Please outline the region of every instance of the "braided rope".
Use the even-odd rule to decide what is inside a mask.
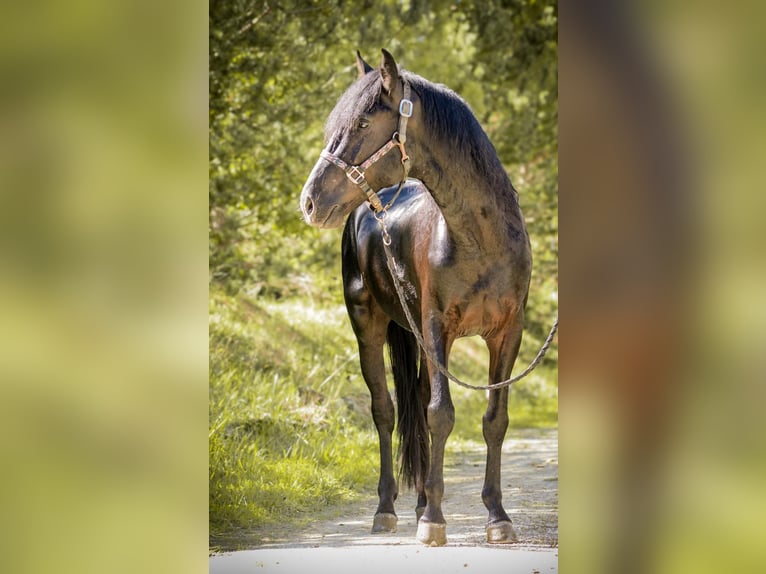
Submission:
[[[403,289],[396,272],[396,262],[390,250],[390,237],[382,218],[378,219],[382,229],[384,250],[386,255],[388,269],[393,279],[394,286],[398,295],[411,330],[421,348],[430,362],[435,365],[439,372],[450,380],[463,387],[474,390],[491,390],[506,387],[526,377],[542,360],[552,342],[558,327],[558,317],[555,318],[553,325],[544,343],[535,358],[523,372],[504,381],[488,385],[473,385],[464,382],[449,372],[426,345],[422,335],[416,326],[410,310],[406,302],[406,298]]]

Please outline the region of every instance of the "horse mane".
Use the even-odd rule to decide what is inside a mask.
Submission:
[[[413,73],[401,69],[400,73],[410,84],[422,101],[425,128],[436,140],[444,142],[446,148],[451,156],[451,165],[464,165],[469,159],[477,175],[495,189],[499,190],[505,187],[513,188],[494,147],[469,106],[459,95],[444,85],[431,82]]]
[[[516,201],[516,193],[498,156],[496,150],[468,105],[459,95],[444,85],[431,82],[413,73],[400,68],[400,76],[406,79],[421,99],[424,112],[424,126],[434,139],[442,142],[450,155],[450,165],[465,165],[467,160],[478,176],[499,193],[510,189],[509,197]],[[371,71],[355,81],[341,97],[328,118],[325,127],[325,143],[338,139],[354,126],[354,122],[360,115],[370,112],[380,105],[382,82],[380,74]]]

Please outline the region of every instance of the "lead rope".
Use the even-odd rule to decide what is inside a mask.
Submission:
[[[506,387],[522,379],[532,372],[542,360],[552,342],[558,327],[558,317],[556,316],[552,327],[545,341],[534,359],[524,371],[519,374],[504,381],[488,385],[473,385],[464,382],[449,372],[435,356],[427,346],[422,335],[416,326],[410,310],[406,302],[406,297],[397,273],[395,259],[390,249],[391,239],[385,224],[387,211],[375,213],[375,217],[381,227],[383,244],[389,271],[393,279],[394,285],[410,328],[418,343],[428,359],[439,371],[443,375],[460,386],[474,390],[492,390]]]

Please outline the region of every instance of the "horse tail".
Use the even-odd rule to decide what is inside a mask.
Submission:
[[[426,418],[426,406],[418,372],[419,355],[417,342],[413,334],[392,321],[388,324],[387,337],[391,365],[394,381],[397,406],[397,426],[399,441],[400,475],[408,486],[417,488],[418,492],[422,492],[429,465],[429,437]]]

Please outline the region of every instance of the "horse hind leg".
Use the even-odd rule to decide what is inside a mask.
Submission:
[[[383,351],[384,337],[369,343],[359,340],[360,362],[363,376],[371,395],[371,413],[379,436],[380,456],[380,473],[377,492],[379,497],[379,502],[373,522],[372,533],[397,532],[397,517],[393,506],[398,494],[398,488],[394,473],[392,451],[392,435],[394,428],[394,406],[387,388]]]
[[[508,425],[508,405],[509,387],[489,391],[488,405],[483,420],[483,434],[487,447],[487,454],[484,485],[482,491],[482,500],[489,512],[486,530],[487,542],[494,544],[514,543],[518,540],[511,521],[502,504],[501,477],[500,479],[502,446]],[[521,340],[521,329],[497,341],[488,342],[490,354],[490,384],[509,377],[518,352]]]

